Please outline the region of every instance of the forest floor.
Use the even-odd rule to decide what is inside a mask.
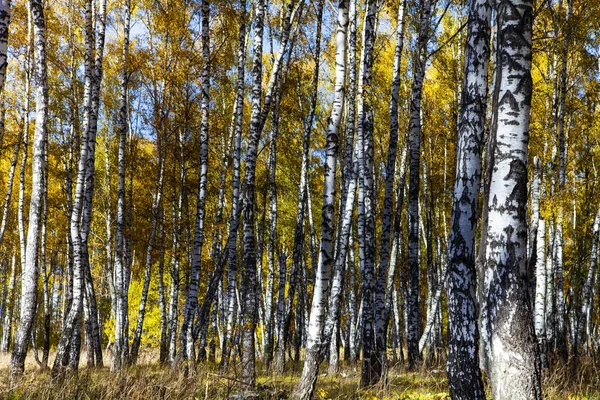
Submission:
[[[89,369],[85,367],[85,353],[81,358],[82,367],[77,375],[58,380],[51,379],[49,371],[40,369],[31,355],[27,360],[26,373],[19,381],[10,382],[8,375],[9,354],[0,354],[0,399],[193,399],[243,399],[244,395],[235,377],[239,375],[236,365],[226,372],[219,371],[218,365],[209,363],[199,365],[196,372],[186,377],[181,370],[158,366],[156,354],[145,354],[135,367],[126,368],[120,375],[110,373],[109,367]],[[446,375],[443,366],[424,368],[417,372],[407,372],[399,367],[391,367],[387,384],[365,390],[359,388],[360,368],[345,367],[335,376],[326,376],[327,367],[323,364],[314,399],[397,399],[434,400],[449,399]],[[584,362],[583,367],[575,374],[566,372],[566,368],[549,373],[544,379],[545,399],[600,399],[600,372]],[[290,366],[293,371],[284,375],[265,373],[261,368],[257,380],[257,394],[260,399],[286,399],[297,384],[301,371],[300,366]]]

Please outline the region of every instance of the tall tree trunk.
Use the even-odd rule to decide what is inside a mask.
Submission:
[[[357,136],[359,183],[358,205],[360,268],[362,279],[363,312],[362,317],[362,344],[363,354],[360,386],[365,387],[377,383],[381,377],[382,369],[382,364],[377,352],[375,332],[375,306],[374,301],[376,278],[375,271],[376,245],[375,219],[376,207],[376,195],[374,171],[374,113],[372,101],[373,59],[374,46],[377,33],[378,2],[371,0],[367,2],[363,32],[363,47],[360,64],[360,70],[357,101],[358,120],[357,129]]]
[[[73,257],[72,284],[72,298],[63,325],[52,370],[54,376],[62,374],[67,366],[74,369],[78,369],[82,311],[83,309],[85,261],[83,259],[85,255],[82,250],[81,231],[82,210],[84,201],[85,175],[88,147],[87,140],[88,130],[85,126],[82,130],[80,156],[77,168],[77,176],[75,190],[75,196],[71,212],[70,225],[70,236],[73,247]],[[93,80],[93,48],[92,5],[91,1],[85,1],[85,52],[84,65],[85,69],[84,84],[84,122],[89,121],[87,117],[90,111]]]
[[[375,292],[375,332],[378,357],[381,365],[381,376],[385,378],[387,371],[387,337],[389,317],[386,306],[389,301],[388,281],[393,281],[394,272],[388,280],[388,268],[390,261],[391,240],[394,232],[393,204],[394,190],[394,183],[396,172],[396,161],[398,142],[399,93],[401,77],[401,68],[404,39],[404,11],[407,0],[403,0],[398,9],[397,26],[397,33],[392,76],[392,91],[390,99],[390,119],[389,123],[390,131],[388,153],[385,176],[385,191],[380,250],[380,260]]]
[[[540,354],[541,367],[548,368],[547,354],[546,327],[547,302],[546,297],[547,284],[546,261],[546,224],[544,220],[540,219],[539,210],[539,202],[541,178],[541,161],[538,157],[534,157],[534,179],[532,187],[532,198],[531,202],[532,218],[529,240],[532,240],[534,232],[536,236],[534,241],[535,247],[529,246],[529,262],[535,259],[535,284],[536,282],[534,309],[534,326]],[[535,257],[533,253],[535,250]]]
[[[26,228],[25,221],[25,186],[26,174],[29,152],[29,141],[30,137],[29,133],[30,123],[30,102],[32,57],[31,59],[32,45],[32,29],[31,7],[28,7],[28,35],[25,59],[25,104],[22,113],[23,135],[22,133],[23,145],[23,155],[21,160],[19,182],[18,211],[18,225],[19,239],[20,257],[21,273],[23,273],[26,262],[26,236],[25,232]]]
[[[231,215],[229,223],[229,233],[224,256],[228,264],[227,287],[227,322],[223,338],[221,353],[221,368],[227,367],[231,350],[236,309],[236,298],[235,294],[237,263],[237,241],[240,213],[240,175],[241,153],[241,140],[243,125],[244,86],[246,50],[246,0],[240,0],[241,15],[240,20],[237,68],[237,74],[235,108],[235,126],[233,156],[233,173],[231,211]]]
[[[489,375],[493,398],[498,399],[542,399],[538,350],[532,323],[533,319],[527,281],[527,223],[526,219],[527,187],[527,160],[531,97],[531,51],[533,3],[527,0],[496,0],[498,28],[497,59],[499,63],[496,80],[499,90],[493,105],[495,129],[490,133],[496,137],[494,151],[494,163],[490,184],[484,290],[486,297],[482,303],[483,334],[487,337],[485,350],[489,361]]]
[[[448,303],[448,377],[451,396],[456,399],[486,399],[479,363],[479,339],[476,290],[475,247],[478,212],[478,202],[481,178],[482,145],[485,126],[488,86],[488,69],[490,54],[490,36],[492,5],[490,0],[471,0],[469,4],[468,30],[465,49],[464,72],[464,80],[458,126],[458,145],[456,151],[456,175],[454,189],[451,233],[450,231],[447,293]]]
[[[129,53],[129,39],[132,9],[130,0],[127,0],[126,5],[123,36],[122,61],[122,68],[120,80],[119,109],[117,125],[119,134],[118,159],[118,184],[117,207],[116,242],[115,273],[115,292],[117,300],[115,330],[115,337],[111,370],[120,370],[126,362],[127,333],[128,319],[128,291],[129,287],[128,264],[126,259],[124,238],[126,221],[125,198],[125,175],[126,169],[125,150],[128,131],[128,97],[129,75],[128,63]]]
[[[36,119],[32,157],[32,176],[27,243],[26,261],[22,273],[21,304],[20,323],[17,331],[10,364],[10,372],[12,376],[23,375],[28,342],[32,330],[35,314],[35,306],[37,294],[39,236],[41,219],[41,209],[43,193],[43,177],[45,166],[44,151],[47,138],[48,98],[46,57],[45,44],[45,22],[43,6],[41,0],[30,0],[30,7],[33,19],[34,41],[34,78],[36,105]]]
[[[98,310],[96,296],[91,273],[88,242],[89,232],[91,228],[93,199],[94,195],[95,151],[100,100],[100,88],[103,75],[103,61],[106,25],[106,0],[101,0],[100,8],[96,13],[96,20],[100,26],[96,36],[94,65],[92,75],[90,102],[89,110],[85,113],[83,126],[87,133],[87,154],[85,178],[85,189],[82,216],[81,233],[81,241],[85,278],[85,288],[90,310],[89,314],[94,364],[99,367],[103,365],[101,341],[101,336],[98,319]]]
[[[267,187],[268,191],[269,208],[268,212],[269,228],[269,232],[267,244],[267,283],[264,292],[265,301],[264,302],[264,312],[265,316],[263,336],[263,352],[266,366],[269,368],[273,357],[273,299],[274,281],[275,255],[277,243],[277,192],[276,180],[277,158],[277,139],[279,132],[279,117],[281,98],[282,80],[281,80],[276,98],[271,122],[271,136]],[[261,270],[259,267],[259,274]]]
[[[200,149],[200,168],[197,199],[197,206],[194,237],[190,282],[184,314],[184,319],[181,331],[181,341],[184,360],[193,362],[195,358],[194,347],[194,340],[192,336],[194,315],[198,306],[198,293],[201,263],[201,256],[204,239],[204,227],[206,196],[207,188],[208,156],[209,114],[210,100],[209,96],[210,62],[210,43],[209,28],[210,8],[208,0],[203,0],[201,4],[201,36],[203,65],[201,75],[201,84]]]
[[[256,161],[261,131],[260,119],[261,115],[262,71],[262,58],[265,9],[265,0],[258,0],[255,7],[255,18],[253,30],[253,65],[251,73],[252,79],[252,90],[251,97],[252,109],[245,170],[243,201],[243,223],[244,263],[245,267],[244,274],[245,287],[243,293],[243,301],[244,305],[242,320],[243,325],[242,332],[242,363],[241,380],[243,384],[249,387],[254,387],[256,379],[255,370],[255,350],[254,337],[256,325],[257,309],[257,296],[256,289],[257,281],[255,239],[254,229],[255,219],[255,179]]]
[[[411,133],[410,148],[410,165],[408,199],[408,288],[407,311],[407,344],[408,356],[407,360],[409,369],[414,369],[419,358],[418,343],[420,335],[419,300],[419,278],[420,270],[419,249],[420,245],[419,232],[419,206],[421,135],[421,104],[427,57],[427,45],[429,38],[430,23],[433,0],[421,0],[420,5],[420,18],[417,42],[413,58],[413,80],[411,92],[411,103],[410,108],[411,114],[410,129]]]
[[[316,274],[308,332],[307,347],[302,376],[292,397],[299,399],[311,399],[317,380],[319,363],[322,359],[322,333],[325,320],[329,290],[329,282],[333,265],[334,215],[338,136],[339,127],[341,122],[345,97],[346,41],[348,22],[348,0],[339,0],[338,5],[336,36],[336,58],[335,91],[332,108],[327,127],[325,151],[321,241],[318,268],[314,273]]]

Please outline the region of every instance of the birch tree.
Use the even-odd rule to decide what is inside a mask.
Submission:
[[[29,4],[32,13],[34,40],[34,79],[36,110],[36,119],[32,157],[32,173],[31,192],[27,241],[26,263],[23,267],[21,279],[21,298],[20,321],[16,334],[10,364],[10,372],[13,377],[23,375],[28,344],[34,322],[37,292],[39,236],[42,216],[43,178],[45,167],[44,151],[47,137],[48,99],[46,53],[45,47],[46,43],[45,19],[42,1],[36,0],[31,0]]]
[[[87,158],[85,166],[85,188],[82,215],[82,222],[80,230],[85,284],[85,288],[90,310],[89,314],[92,344],[94,358],[92,358],[96,366],[103,366],[100,327],[99,329],[97,300],[90,267],[88,239],[92,221],[92,209],[95,185],[95,150],[99,110],[100,106],[100,91],[103,74],[103,63],[106,27],[106,0],[101,0],[99,8],[96,12],[96,20],[99,28],[95,36],[94,57],[94,65],[92,71],[89,109],[85,112],[83,128],[87,130]]]
[[[393,246],[397,246],[396,242],[392,243],[397,231],[394,227],[393,208],[394,204],[394,181],[396,173],[396,163],[398,142],[399,120],[399,92],[400,88],[402,56],[404,41],[404,25],[406,0],[403,0],[399,6],[397,20],[397,31],[393,70],[391,95],[390,100],[390,120],[389,124],[390,130],[388,152],[385,176],[385,184],[384,205],[380,251],[380,263],[377,277],[375,295],[375,331],[378,356],[382,365],[381,375],[385,378],[387,366],[387,337],[389,317],[389,298],[392,290],[387,288],[393,281],[395,273],[395,263]],[[401,183],[405,173],[401,172]],[[402,163],[406,160],[404,156]],[[404,171],[404,164],[401,169]]]
[[[260,137],[262,128],[260,119],[261,115],[262,80],[262,57],[265,5],[265,0],[258,0],[255,7],[255,17],[253,29],[253,65],[251,73],[252,84],[251,101],[251,118],[247,149],[244,181],[245,189],[243,193],[243,232],[244,254],[244,278],[245,282],[244,295],[244,306],[242,320],[243,325],[242,336],[242,371],[241,380],[247,386],[252,388],[255,384],[255,334],[257,310],[257,295],[256,291],[257,281],[254,225],[255,221],[255,189],[256,161]]]
[[[527,199],[527,164],[530,112],[532,90],[531,71],[531,51],[533,3],[529,1],[498,0],[496,4],[498,24],[497,57],[498,63],[496,81],[498,89],[493,106],[495,124],[490,134],[495,136],[494,165],[490,183],[484,287],[485,299],[482,303],[482,335],[487,337],[485,350],[489,361],[489,376],[493,397],[499,399],[542,399],[538,350],[533,329],[531,303],[528,298],[527,273],[526,267],[527,249],[526,207]]]
[[[325,320],[329,289],[329,282],[334,259],[333,252],[334,228],[334,213],[337,159],[338,133],[342,117],[345,95],[346,53],[346,41],[348,22],[348,0],[340,0],[338,4],[336,34],[336,59],[335,92],[333,105],[329,119],[326,134],[326,149],[324,165],[324,185],[322,215],[322,228],[319,261],[313,293],[312,307],[310,312],[307,342],[307,350],[301,379],[294,393],[294,397],[300,399],[310,399],[314,391],[318,373],[319,364],[322,359],[321,352],[322,333]]]
[[[375,333],[375,287],[376,229],[375,224],[376,198],[374,168],[374,118],[372,85],[373,77],[374,48],[377,28],[378,3],[374,1],[368,1],[365,16],[363,32],[363,48],[361,56],[357,100],[357,158],[359,175],[358,208],[359,259],[362,278],[362,293],[364,306],[362,316],[362,355],[361,386],[365,387],[374,384],[380,379],[382,371],[382,362],[377,351]]]
[[[464,81],[458,127],[458,142],[456,150],[456,173],[453,198],[452,223],[449,244],[449,257],[447,290],[449,327],[448,344],[448,377],[451,396],[456,399],[486,399],[479,364],[479,338],[476,295],[475,245],[481,173],[481,156],[487,104],[488,70],[490,54],[490,29],[492,5],[489,0],[478,1],[472,0],[469,4],[469,10],[464,67]]]
[[[210,100],[209,96],[210,62],[210,43],[209,28],[210,8],[208,0],[203,0],[201,4],[201,25],[202,57],[203,65],[201,75],[201,105],[200,128],[200,168],[197,198],[197,206],[194,237],[190,284],[186,301],[184,320],[181,331],[181,342],[184,360],[191,361],[195,360],[194,341],[192,336],[194,315],[198,306],[198,291],[201,263],[201,256],[204,239],[204,224],[207,187],[208,155],[209,115]]]
[[[120,370],[126,361],[127,332],[126,328],[128,324],[128,266],[125,259],[124,248],[125,212],[125,178],[126,168],[125,151],[128,129],[128,97],[129,75],[128,65],[129,53],[129,40],[131,21],[131,1],[127,0],[124,18],[122,55],[122,67],[120,79],[119,108],[117,122],[119,142],[118,151],[118,178],[116,243],[115,272],[114,278],[115,282],[116,308],[115,335],[111,370]]]
[[[232,186],[231,215],[229,223],[229,233],[225,249],[225,257],[228,264],[227,285],[227,321],[221,345],[221,367],[227,366],[232,345],[233,325],[235,320],[236,304],[235,289],[236,285],[237,257],[236,253],[240,214],[240,180],[241,158],[241,140],[243,125],[243,113],[245,85],[244,86],[246,51],[246,0],[240,0],[240,7],[241,11],[237,55],[237,68],[236,91],[234,119],[235,125],[233,152],[233,179]]]
[[[407,326],[407,361],[409,369],[415,368],[419,355],[418,349],[419,333],[419,271],[420,267],[419,256],[419,204],[420,176],[421,134],[421,105],[427,57],[427,45],[429,38],[429,29],[433,0],[422,0],[419,4],[419,27],[417,41],[413,58],[413,81],[411,90],[410,117],[410,138],[409,161],[410,165],[409,172],[408,207],[408,273]]]

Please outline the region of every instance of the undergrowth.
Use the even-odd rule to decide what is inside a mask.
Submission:
[[[0,355],[0,399],[138,399],[142,400],[161,399],[224,399],[233,398],[242,399],[248,395],[258,395],[259,399],[287,399],[298,381],[301,371],[301,365],[289,364],[288,373],[279,375],[265,370],[262,366],[258,365],[257,389],[253,392],[244,392],[237,378],[240,366],[233,363],[229,370],[221,371],[215,363],[200,364],[186,376],[182,369],[159,365],[151,354],[146,354],[136,366],[127,367],[120,373],[111,373],[108,367],[100,368],[81,368],[76,375],[72,374],[61,379],[52,379],[49,370],[40,369],[32,360],[28,360],[25,376],[15,381],[10,381],[8,374],[8,355]],[[360,366],[344,366],[336,376],[326,375],[327,367],[323,364],[314,399],[391,399],[440,400],[449,398],[445,371],[442,366],[425,368],[416,372],[408,372],[398,366],[390,367],[388,381],[368,389],[359,388]],[[583,359],[576,371],[570,364],[545,373],[544,379],[544,399],[600,399],[600,373],[590,360]]]

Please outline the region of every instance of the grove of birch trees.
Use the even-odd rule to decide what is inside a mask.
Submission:
[[[600,2],[567,0],[0,0],[0,353],[0,377],[27,392],[27,381],[37,369],[60,381],[91,369],[119,376],[146,362],[194,380],[211,374],[233,382],[232,398],[266,398],[266,377],[294,376],[283,398],[321,398],[322,376],[341,381],[355,373],[357,388],[388,388],[399,375],[430,371],[454,399],[543,399],[552,376],[575,380],[600,367],[600,67]]]

